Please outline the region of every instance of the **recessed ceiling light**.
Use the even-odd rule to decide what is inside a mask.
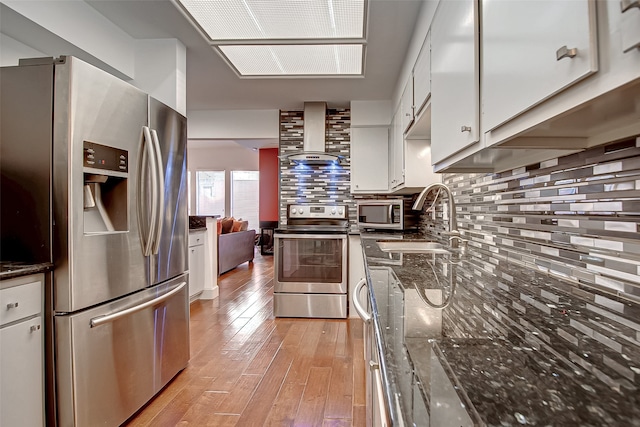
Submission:
[[[365,0],[190,0],[178,0],[209,38],[210,42],[215,43],[220,41],[267,40],[349,39],[363,39],[365,35]]]
[[[355,44],[351,45],[239,45],[217,46],[241,76],[307,76],[311,75],[324,76],[349,75],[354,76],[362,75],[363,45]]]

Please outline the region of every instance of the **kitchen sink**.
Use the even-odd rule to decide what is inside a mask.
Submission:
[[[377,244],[382,251],[391,252],[420,253],[427,253],[446,254],[451,253],[443,245],[437,242],[424,240],[376,240]]]

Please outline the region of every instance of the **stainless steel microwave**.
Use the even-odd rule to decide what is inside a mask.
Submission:
[[[404,230],[416,228],[418,223],[418,212],[412,210],[410,200],[400,199],[381,199],[377,200],[362,200],[357,202],[357,209],[358,227],[365,229],[396,230]]]

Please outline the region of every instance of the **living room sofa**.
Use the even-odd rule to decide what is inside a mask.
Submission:
[[[252,262],[254,257],[256,232],[255,230],[248,230],[244,231],[236,231],[218,235],[218,276],[232,269],[245,262]]]

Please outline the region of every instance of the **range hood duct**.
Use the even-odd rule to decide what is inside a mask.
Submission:
[[[280,156],[281,159],[290,161],[295,164],[317,165],[340,164],[344,164],[345,160],[343,156],[326,152],[326,111],[327,107],[325,102],[304,102],[304,109],[303,151]]]

